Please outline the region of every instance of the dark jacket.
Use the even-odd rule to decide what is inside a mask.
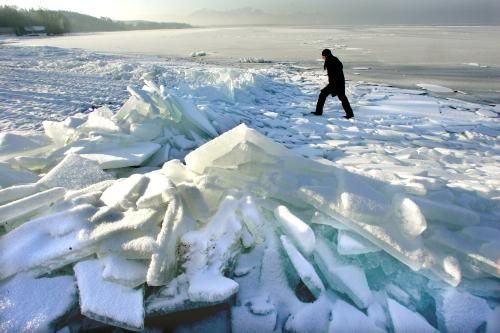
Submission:
[[[345,79],[343,71],[343,65],[340,60],[336,57],[332,55],[327,57],[325,61],[324,68],[327,70],[329,82],[329,85],[334,87],[337,90],[345,90]]]

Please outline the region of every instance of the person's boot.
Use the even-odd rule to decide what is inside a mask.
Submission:
[[[322,114],[323,113],[311,112],[310,114],[318,116],[321,116]]]

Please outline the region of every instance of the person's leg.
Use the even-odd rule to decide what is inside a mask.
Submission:
[[[317,115],[322,115],[323,111],[323,109],[327,96],[331,93],[328,88],[323,88],[325,89],[322,89],[317,102],[316,109],[317,110],[313,113]]]
[[[346,118],[350,118],[354,117],[353,111],[351,107],[348,99],[344,92],[338,92],[338,94],[337,94],[339,99],[342,103],[343,108],[346,114]]]

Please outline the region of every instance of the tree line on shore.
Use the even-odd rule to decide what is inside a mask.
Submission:
[[[8,28],[12,28],[16,34],[21,35],[26,33],[26,27],[33,26],[43,26],[47,34],[52,35],[75,32],[121,31],[132,30],[167,29],[179,29],[193,27],[188,24],[182,23],[156,22],[142,21],[116,21],[109,18],[101,17],[99,18],[74,12],[66,11],[58,11],[42,9],[22,9],[11,6],[0,6],[0,27]]]

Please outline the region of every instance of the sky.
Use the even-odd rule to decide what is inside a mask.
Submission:
[[[197,24],[265,24],[269,23],[288,24],[393,24],[461,24],[465,25],[500,24],[500,0],[271,0],[120,0],[0,0],[0,5],[13,5],[22,8],[42,8],[58,10],[68,10],[99,17],[103,16],[118,20],[132,20],[173,21]]]

